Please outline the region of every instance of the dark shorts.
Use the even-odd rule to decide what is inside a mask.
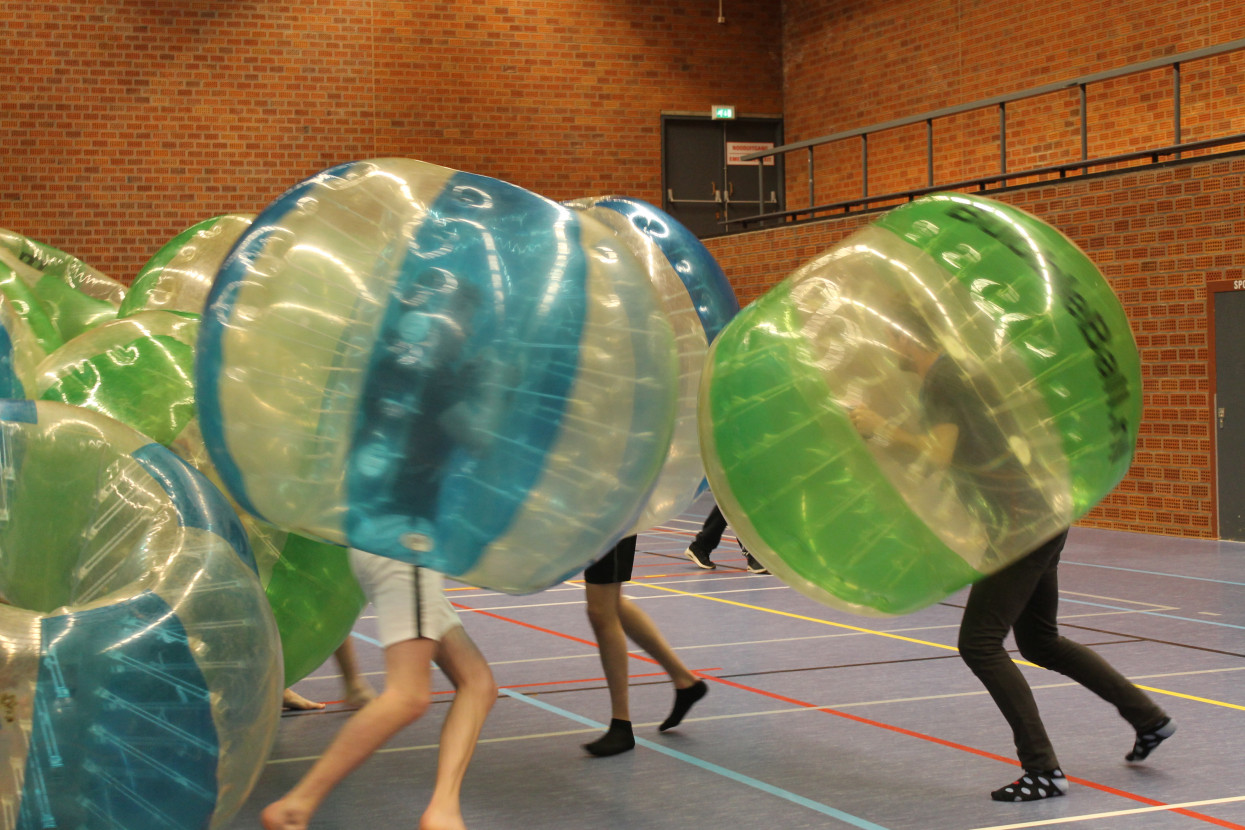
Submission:
[[[636,536],[632,535],[622,539],[600,559],[584,570],[583,575],[586,583],[603,585],[626,582],[631,579],[636,547]]]

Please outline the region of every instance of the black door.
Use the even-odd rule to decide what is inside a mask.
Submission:
[[[1214,292],[1214,308],[1216,387],[1215,407],[1218,491],[1218,532],[1221,539],[1245,541],[1245,290]]]
[[[765,164],[742,160],[739,156],[782,143],[782,121],[774,118],[745,118],[714,120],[707,117],[681,116],[663,116],[663,208],[699,237],[715,236],[742,229],[728,221],[782,210],[784,206],[782,162],[771,157]],[[753,229],[768,223],[757,222],[746,226]]]

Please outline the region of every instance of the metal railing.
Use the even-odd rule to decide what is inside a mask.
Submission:
[[[742,161],[782,156],[802,150],[807,151],[808,207],[765,213],[763,203],[757,202],[757,214],[729,219],[721,224],[729,229],[746,230],[750,224],[774,224],[775,220],[794,222],[819,218],[821,214],[844,213],[918,196],[938,190],[980,188],[1038,176],[1057,175],[1062,178],[1073,172],[1088,173],[1089,169],[1149,158],[1154,165],[1167,156],[1179,160],[1181,153],[1245,142],[1245,132],[1185,143],[1181,139],[1181,64],[1245,50],[1245,38],[1230,42],[1011,93],[780,146],[742,156]],[[1089,159],[1088,85],[1168,67],[1172,70],[1173,143],[1160,147]],[[1064,163],[1014,171],[1007,170],[1007,104],[1075,88],[1080,92],[1080,159]],[[998,108],[999,171],[992,175],[936,184],[934,180],[934,121],[989,108]],[[868,136],[920,123],[925,123],[927,183],[924,187],[873,195],[869,194]],[[816,147],[853,139],[860,139],[862,196],[816,205],[816,171],[813,152]]]

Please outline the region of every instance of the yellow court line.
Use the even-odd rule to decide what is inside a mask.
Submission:
[[[947,645],[835,622],[823,619],[748,604],[722,598],[684,591],[659,585],[640,583],[629,583],[651,589],[718,602],[739,607],[773,614],[902,641],[958,652],[956,647]],[[1158,694],[1179,698],[1221,707],[1245,711],[1245,705],[1235,704],[1147,686],[1138,685],[1138,688]],[[1035,668],[1043,668],[1028,661],[1013,659],[1014,663]]]
[[[958,648],[937,643],[840,623],[793,613],[766,608],[711,596],[684,591],[663,586],[645,583],[633,582],[637,586],[718,602],[752,610],[756,610],[802,620],[903,641],[958,652]]]
[[[1234,704],[1230,703],[1167,690],[1137,684],[1137,688],[1156,693],[1221,707],[1235,709],[1245,711],[1245,705]]]

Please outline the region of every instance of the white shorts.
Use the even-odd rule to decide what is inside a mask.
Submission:
[[[381,646],[386,647],[408,639],[425,638],[440,641],[448,631],[462,623],[443,592],[443,578],[440,573],[389,558],[353,549],[349,551],[350,566],[364,593],[376,610]]]

